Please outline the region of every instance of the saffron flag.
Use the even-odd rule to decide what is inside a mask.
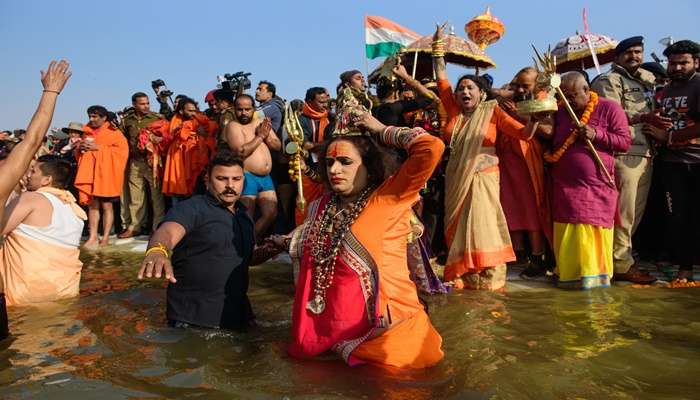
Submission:
[[[365,16],[366,58],[373,59],[378,57],[394,55],[397,51],[419,39],[420,35],[388,19],[378,16]]]

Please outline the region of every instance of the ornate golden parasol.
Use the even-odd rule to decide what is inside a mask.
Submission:
[[[557,43],[552,51],[552,55],[556,58],[557,63],[556,68],[556,72],[561,73],[576,70],[582,70],[594,67],[595,63],[591,49],[595,52],[600,65],[606,64],[613,61],[614,55],[614,50],[618,43],[613,39],[607,36],[592,33],[584,34],[577,34],[563,39]]]
[[[496,64],[477,44],[468,39],[462,38],[456,35],[454,31],[445,37],[445,61],[449,63],[460,65],[465,67],[486,68],[495,68]],[[399,56],[402,64],[406,67],[407,71],[412,71],[412,76],[416,79],[433,78],[432,51],[432,34],[421,38],[400,51]],[[381,73],[384,65],[381,65],[371,73],[368,79],[370,83],[374,83]],[[390,71],[396,61],[390,57],[384,62],[392,64],[384,69]]]

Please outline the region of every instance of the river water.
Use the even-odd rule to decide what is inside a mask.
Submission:
[[[153,399],[176,398],[213,399],[555,399],[659,399],[700,398],[700,289],[639,289],[624,287],[583,292],[573,292],[545,288],[509,291],[505,294],[465,291],[429,299],[431,318],[444,340],[445,360],[433,369],[406,371],[369,366],[351,368],[332,356],[307,362],[288,358],[284,348],[289,335],[292,292],[290,266],[272,263],[252,268],[250,294],[259,327],[244,333],[167,328],[164,321],[164,283],[138,281],[134,278],[142,255],[128,252],[101,252],[83,255],[84,265],[80,297],[40,308],[26,307],[9,309],[13,338],[2,343],[0,350],[0,399]]]

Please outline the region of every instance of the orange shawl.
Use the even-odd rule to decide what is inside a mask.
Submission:
[[[83,138],[92,137],[99,148],[98,150],[82,152],[76,148],[76,158],[78,163],[74,186],[79,190],[79,204],[87,205],[94,197],[115,197],[120,196],[124,180],[124,174],[129,153],[128,143],[122,132],[106,121],[100,128],[94,129],[85,124]]]
[[[310,106],[308,102],[305,102],[303,108],[302,114],[314,120],[319,120],[319,126],[318,131],[315,138],[311,138],[314,140],[314,143],[319,143],[323,142],[324,138],[325,130],[329,123],[328,112],[327,110],[320,112],[314,109]]]
[[[173,139],[168,151],[165,164],[162,190],[164,194],[172,196],[189,196],[193,193],[197,178],[202,173],[215,149],[214,133],[217,129],[217,124],[209,119],[202,113],[197,113],[193,119],[185,121],[177,114],[172,118],[169,128],[170,135]],[[200,128],[204,129],[206,136],[198,134]]]
[[[498,143],[497,149],[501,146],[511,146],[515,153],[521,156],[527,167],[532,187],[534,191],[539,220],[545,236],[550,244],[552,244],[552,229],[553,225],[550,212],[549,201],[545,191],[545,181],[543,159],[543,149],[541,144],[538,139],[534,138],[530,141],[519,140],[503,134]]]

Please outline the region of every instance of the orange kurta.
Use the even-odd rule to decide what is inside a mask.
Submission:
[[[164,194],[172,196],[189,196],[193,193],[197,179],[206,166],[215,150],[215,141],[214,134],[217,130],[217,124],[199,112],[193,119],[184,121],[177,113],[170,122],[169,130],[173,140],[168,150],[164,171],[162,190]],[[207,135],[199,135],[200,127]]]
[[[407,256],[407,237],[411,231],[410,220],[413,205],[419,198],[419,192],[441,158],[444,146],[441,140],[423,132],[410,146],[408,159],[401,168],[371,195],[365,207],[351,228],[353,251],[376,269],[377,284],[369,288],[368,277],[354,270],[360,267],[352,262],[349,270],[336,270],[335,283],[328,290],[328,299],[325,311],[318,315],[311,314],[305,306],[313,292],[311,285],[311,272],[313,261],[308,260],[308,241],[303,235],[293,247],[301,249],[302,263],[298,281],[293,314],[293,340],[288,351],[294,356],[310,357],[334,347],[351,364],[358,361],[402,367],[421,368],[436,364],[444,357],[441,348],[442,339],[432,325],[419,300],[415,283],[410,279]],[[357,289],[354,282],[365,288],[365,301],[373,312],[368,316],[374,323],[354,319],[357,315],[342,314],[364,300],[351,297]],[[319,326],[354,327],[358,336],[342,339],[341,343],[334,343],[332,336],[343,333],[319,331]],[[337,283],[343,275],[348,287]],[[365,340],[372,332],[380,335]],[[319,217],[312,210],[308,218]],[[338,257],[346,259],[342,252]],[[319,205],[315,204],[309,208],[314,209]]]
[[[92,138],[99,147],[98,150],[82,152],[76,148],[77,169],[74,186],[79,190],[79,202],[84,205],[89,203],[93,197],[103,197],[107,198],[120,196],[124,180],[124,173],[127,163],[129,152],[127,140],[121,131],[106,122],[99,129],[94,129],[85,124],[84,128],[84,139]]]

